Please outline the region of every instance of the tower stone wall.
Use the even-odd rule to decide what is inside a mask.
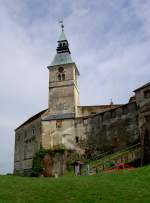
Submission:
[[[64,64],[53,66],[49,66],[49,113],[52,115],[64,114],[69,113],[77,114],[77,107],[79,104],[79,92],[77,84],[77,73],[76,68],[74,63],[70,64]],[[59,80],[59,76],[60,72],[58,71],[62,68],[63,70],[64,79]]]

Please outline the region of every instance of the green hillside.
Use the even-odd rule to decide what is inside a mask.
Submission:
[[[94,176],[70,177],[61,177],[57,179],[51,178],[32,178],[9,176],[0,176],[0,203],[40,203],[83,203],[112,202],[116,203],[139,202],[150,202],[150,166],[146,166],[148,167],[139,168],[129,172],[125,171],[115,174],[110,174],[102,173],[98,175]]]

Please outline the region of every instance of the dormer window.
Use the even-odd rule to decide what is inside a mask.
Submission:
[[[58,72],[58,80],[61,81],[65,80],[65,76],[64,69],[63,67],[59,67]]]
[[[57,120],[56,123],[56,128],[61,128],[62,126],[62,120]]]

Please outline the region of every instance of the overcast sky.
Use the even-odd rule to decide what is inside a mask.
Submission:
[[[145,83],[150,81],[150,0],[94,0],[90,1],[86,0],[77,0],[73,1],[65,0],[0,0],[0,99],[0,173],[13,172],[14,142],[14,129],[29,117],[46,108],[48,103],[48,69],[46,68],[51,62],[56,52],[57,41],[60,31],[60,27],[58,21],[63,18],[65,27],[65,33],[68,39],[73,59],[76,63],[80,72],[80,97],[81,105],[109,104],[111,97],[115,103],[126,103],[133,94],[133,90]]]

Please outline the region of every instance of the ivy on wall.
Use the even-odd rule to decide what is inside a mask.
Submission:
[[[57,153],[64,154],[65,150],[66,149],[58,149],[52,150],[40,149],[35,155],[33,159],[32,170],[31,176],[33,177],[37,177],[38,176],[42,173],[43,169],[42,159],[43,160],[45,156],[45,155],[49,154],[49,155],[53,156]]]

